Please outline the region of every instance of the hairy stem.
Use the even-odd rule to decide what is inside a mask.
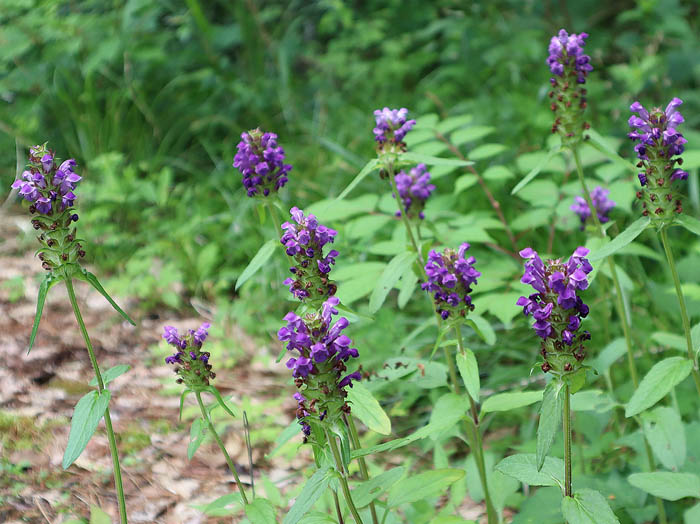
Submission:
[[[563,417],[564,446],[565,462],[565,496],[572,497],[572,448],[571,414],[570,403],[570,389],[568,384],[565,384],[564,398]]]
[[[355,450],[360,449],[359,435],[352,415],[343,414],[343,419],[349,430],[352,445]],[[364,457],[359,457],[358,460],[361,478],[366,481],[369,480],[369,475],[367,465]],[[373,500],[369,506],[372,518],[373,524],[378,524],[378,519],[374,502]]]
[[[112,425],[108,406],[105,410],[104,417],[109,446],[113,464],[114,477],[119,507],[120,520],[121,524],[127,524],[127,519],[126,506],[120,466],[115,434]],[[97,388],[100,393],[105,389],[104,384],[94,351],[84,322],[78,305],[71,277],[67,276],[65,281],[70,301],[82,335],[84,339],[91,363],[97,379]]]
[[[661,229],[661,239],[671,272],[673,279],[681,313],[681,317],[686,339],[687,351],[688,358],[692,364],[692,373],[695,384],[700,395],[700,373],[698,370],[698,365],[693,352],[691,329],[683,293],[673,254],[668,241],[666,228]]]
[[[324,428],[336,465],[336,469],[339,474],[339,478],[344,497],[352,515],[357,524],[363,524],[362,520],[356,507],[352,499],[347,480],[347,475],[343,465],[340,453],[334,436],[330,435],[327,429]]]
[[[203,417],[207,423],[209,429],[223,454],[230,471],[233,475],[241,496],[244,506],[248,504],[248,501],[242,483],[239,478],[236,468],[217,432],[216,431],[202,400],[201,395],[199,391],[194,391]]]

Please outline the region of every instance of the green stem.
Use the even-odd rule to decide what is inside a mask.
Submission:
[[[693,353],[693,349],[690,324],[687,312],[686,305],[672,251],[669,244],[667,235],[666,226],[661,231],[661,239],[671,271],[680,308],[682,322],[685,334],[687,349],[687,354],[688,358],[692,364],[692,373],[695,384],[700,395],[700,374],[697,362]]]
[[[324,428],[326,435],[328,441],[336,464],[336,468],[339,474],[339,478],[344,497],[353,517],[357,524],[363,524],[362,520],[356,507],[352,499],[347,480],[346,472],[343,466],[341,456],[334,436],[330,435],[327,429]]]
[[[564,444],[565,464],[565,496],[572,497],[572,452],[571,448],[572,440],[571,421],[570,398],[570,392],[569,385],[565,383],[563,417]]]
[[[471,428],[472,436],[473,450],[482,486],[487,512],[487,516],[488,524],[499,524],[498,514],[493,504],[490,494],[486,471],[483,444],[480,430],[478,410],[475,401],[468,392],[466,393],[470,403],[470,409],[473,425],[465,421],[465,424],[468,434]],[[455,325],[455,331],[459,350],[461,354],[465,354],[460,325]],[[450,376],[453,381],[455,393],[459,395],[459,388],[456,376]],[[446,356],[451,369],[454,373],[454,364],[451,357],[446,350]]]
[[[119,460],[115,434],[112,425],[108,406],[105,410],[104,417],[109,446],[113,464],[114,477],[119,507],[120,518],[121,524],[127,524],[127,519],[126,506]],[[97,379],[97,388],[100,393],[105,389],[104,384],[89,336],[78,305],[75,293],[70,276],[66,276],[65,281],[70,301],[82,335],[84,339],[91,363]]]
[[[397,203],[398,209],[411,243],[418,257],[422,267],[424,266],[424,262],[422,254],[419,248],[414,235],[407,215],[401,204],[401,198],[396,183],[393,165],[386,168],[389,175],[392,191],[393,194]]]
[[[244,506],[249,503],[245,494],[244,488],[238,476],[236,468],[225,447],[214,427],[212,422],[202,400],[201,395],[199,391],[194,391],[203,417],[207,423],[208,427],[219,447],[234,478],[239,490]]]
[[[353,416],[344,414],[343,417],[346,424],[349,430],[352,445],[355,450],[360,449],[361,445],[360,446],[359,435],[354,420]],[[361,478],[366,481],[369,480],[369,475],[367,465],[364,457],[359,457],[358,460]],[[372,518],[373,524],[378,524],[378,519],[374,502],[373,500],[369,506]]]
[[[334,504],[337,516],[338,516],[338,524],[344,524],[344,521],[337,493],[335,490],[332,490],[333,500],[334,498]]]

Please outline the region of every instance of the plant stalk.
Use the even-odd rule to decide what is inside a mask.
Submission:
[[[108,406],[105,410],[104,417],[109,446],[113,464],[114,477],[118,500],[120,519],[121,524],[127,524],[127,513],[120,466],[115,434],[112,425]],[[91,363],[96,376],[98,393],[101,393],[105,388],[101,374],[91,342],[78,305],[75,293],[70,276],[66,276],[65,281],[70,301],[82,335],[84,339]]]
[[[668,241],[666,227],[664,227],[660,234],[665,253],[670,267],[680,308],[682,322],[685,334],[687,349],[687,354],[688,358],[692,364],[692,374],[699,395],[700,393],[700,374],[697,362],[693,353],[693,348],[690,323],[687,312],[686,305],[680,281],[672,251]]]
[[[349,430],[352,445],[355,450],[360,449],[359,435],[352,415],[343,414],[343,418]],[[369,475],[367,465],[364,457],[359,457],[358,460],[361,478],[366,481],[369,480]],[[373,524],[378,524],[378,518],[374,501],[372,501],[369,506],[372,518]]]
[[[347,480],[346,472],[344,468],[339,450],[334,436],[331,436],[325,427],[324,430],[336,463],[336,468],[339,474],[339,478],[344,497],[352,515],[357,524],[364,524],[353,501],[351,495]]]
[[[207,423],[209,429],[223,454],[230,471],[233,475],[241,496],[244,506],[248,504],[248,501],[242,483],[239,478],[236,468],[217,432],[212,422],[201,398],[201,395],[199,391],[194,391],[203,417]]]
[[[421,267],[424,266],[424,260],[415,238],[406,212],[401,203],[401,198],[396,183],[393,164],[392,166],[387,166],[387,171],[389,175],[392,191],[397,203],[401,218],[404,224],[411,243],[416,253],[421,264]]]
[[[564,398],[563,417],[564,444],[565,464],[565,496],[572,497],[572,442],[571,420],[570,397],[570,389],[568,384],[565,384]]]
[[[334,498],[334,504],[336,512],[338,519],[338,524],[344,524],[344,521],[337,493],[335,490],[332,490],[333,500]]]

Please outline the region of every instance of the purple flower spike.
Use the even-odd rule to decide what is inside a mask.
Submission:
[[[356,348],[351,347],[353,341],[342,331],[350,324],[346,318],[340,318],[333,324],[333,317],[337,315],[339,300],[335,297],[329,297],[317,311],[306,315],[302,318],[290,311],[284,318],[287,324],[278,331],[278,339],[286,343],[286,349],[294,355],[285,364],[291,370],[296,384],[304,393],[297,392],[294,397],[298,403],[297,416],[304,432],[308,436],[305,428],[315,421],[328,420],[335,422],[340,418],[343,412],[349,412],[350,408],[345,401],[345,388],[362,377],[358,371],[343,376],[347,370],[346,363],[352,358],[356,358],[360,355]]]
[[[424,216],[423,209],[428,198],[435,189],[434,185],[430,183],[430,174],[427,170],[425,164],[418,164],[416,167],[411,169],[407,175],[404,171],[399,172],[395,178],[397,189],[403,205],[404,210],[409,218],[413,218],[417,217],[423,220]],[[401,216],[401,212],[397,211],[397,216]]]
[[[339,252],[331,248],[324,257],[323,250],[326,245],[334,242],[337,232],[318,223],[314,215],[305,216],[296,206],[289,211],[294,222],[286,222],[281,226],[284,231],[280,241],[285,248],[288,255],[298,264],[289,269],[294,277],[287,278],[283,283],[289,287],[289,291],[299,300],[323,298],[334,295],[337,288],[335,284],[328,280],[328,276]]]
[[[583,113],[586,107],[586,91],[583,87],[589,72],[593,70],[589,57],[583,51],[588,33],[570,34],[562,28],[557,35],[551,38],[548,50],[549,55],[546,61],[553,76],[549,79],[552,89],[549,94],[551,102],[550,107],[555,114],[555,121],[552,127],[552,132],[561,134],[563,145],[574,146],[583,139],[583,132],[591,126],[583,120]]]
[[[532,326],[536,333],[542,340],[541,352],[545,360],[541,368],[545,371],[552,370],[557,373],[567,373],[580,369],[580,363],[585,356],[583,345],[583,341],[590,339],[590,334],[586,332],[578,333],[582,320],[589,314],[589,308],[578,295],[578,291],[584,290],[589,286],[588,275],[593,269],[586,256],[590,250],[584,247],[578,247],[565,263],[560,259],[543,261],[533,249],[526,248],[519,253],[525,261],[525,270],[521,282],[531,285],[536,292],[527,297],[521,296],[515,303],[523,308],[525,316],[532,315],[535,320]]]
[[[609,190],[598,186],[593,189],[590,194],[593,205],[597,213],[597,216],[600,223],[605,223],[610,220],[609,215],[610,211],[615,207],[616,203],[608,198]],[[587,219],[592,216],[587,202],[583,196],[576,196],[570,209],[578,215],[581,221],[581,230],[583,230]]]
[[[258,128],[241,134],[242,141],[236,146],[238,151],[234,157],[233,167],[239,169],[243,176],[243,184],[249,197],[258,196],[266,197],[276,192],[288,182],[287,175],[293,166],[284,163],[285,153],[282,147],[277,145],[277,134],[262,131]]]
[[[204,323],[196,330],[189,330],[181,336],[174,326],[165,326],[162,338],[176,349],[175,353],[165,358],[165,363],[179,365],[173,370],[178,376],[177,383],[184,383],[189,387],[196,388],[210,385],[210,379],[214,379],[216,375],[212,371],[212,366],[209,362],[211,354],[200,349],[208,334],[210,323]]]
[[[413,127],[417,121],[408,119],[408,112],[407,108],[395,109],[386,108],[374,110],[376,126],[373,130],[375,140],[379,151],[403,152],[407,148],[403,141],[406,135]]]
[[[474,309],[471,299],[472,286],[476,284],[481,273],[473,267],[476,261],[473,255],[465,259],[465,253],[471,246],[467,243],[463,243],[457,251],[448,248],[441,253],[431,249],[425,268],[428,281],[421,284],[422,289],[433,294],[436,311],[445,320],[451,317],[457,319],[466,317],[468,313]]]
[[[672,183],[677,180],[686,180],[689,174],[675,165],[681,166],[683,161],[680,156],[683,152],[687,141],[676,127],[685,121],[678,108],[683,102],[678,98],[673,98],[665,109],[655,108],[648,110],[637,101],[629,107],[633,114],[628,121],[631,131],[628,135],[635,143],[634,149],[639,160],[637,167],[644,170],[637,175],[643,190],[637,192],[637,198],[642,201],[643,215],[651,217],[652,221],[662,224],[672,222],[677,214],[682,213],[682,204],[680,196]]]

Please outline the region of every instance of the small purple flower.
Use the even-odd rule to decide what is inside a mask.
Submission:
[[[334,242],[337,232],[318,223],[314,215],[305,216],[297,207],[293,207],[290,212],[294,222],[286,222],[281,226],[284,231],[280,241],[285,248],[288,255],[294,259],[297,265],[289,269],[293,276],[285,280],[284,284],[289,286],[289,290],[297,299],[302,300],[309,298],[322,298],[334,295],[337,288],[335,284],[328,280],[328,276],[339,253],[334,249],[329,250],[324,257],[323,250],[326,245]]]
[[[288,182],[287,175],[293,166],[284,163],[285,153],[282,147],[277,145],[277,134],[262,131],[258,128],[241,134],[242,141],[237,145],[237,152],[234,158],[233,167],[239,169],[243,176],[243,183],[249,197],[261,195],[267,197],[271,192],[276,192]]]
[[[73,191],[82,178],[73,171],[77,163],[72,159],[67,160],[56,167],[54,153],[46,149],[46,144],[30,147],[30,152],[28,169],[21,174],[20,178],[14,181],[12,188],[19,189],[19,196],[32,203],[30,207],[31,212],[37,212],[43,215],[49,215],[60,212],[72,207],[76,197]]]
[[[421,284],[421,288],[433,294],[434,301],[437,313],[445,320],[452,316],[455,318],[466,317],[468,313],[474,309],[471,299],[472,286],[476,284],[481,273],[474,268],[476,260],[472,255],[465,259],[465,253],[471,246],[464,242],[456,252],[452,249],[445,249],[443,254],[431,249],[424,269],[429,280]]]
[[[689,174],[675,165],[682,165],[683,161],[680,156],[683,152],[687,141],[676,127],[685,121],[678,108],[683,102],[678,98],[673,98],[665,109],[655,108],[648,110],[637,101],[629,107],[633,114],[628,121],[631,131],[628,135],[635,143],[634,149],[639,160],[637,166],[644,171],[637,173],[643,191],[637,192],[637,197],[642,201],[644,216],[651,216],[653,221],[672,222],[675,216],[683,211],[680,196],[674,188],[672,182],[678,180],[686,180]]]
[[[217,376],[212,371],[212,367],[209,363],[210,353],[201,351],[202,344],[208,336],[209,323],[204,323],[196,330],[189,329],[184,335],[180,335],[177,329],[172,326],[165,326],[162,337],[169,344],[176,348],[175,353],[165,358],[166,364],[178,364],[174,371],[178,376],[177,383],[184,383],[189,387],[209,386],[209,380]]]
[[[296,393],[295,398],[299,405],[297,416],[303,429],[310,424],[312,420],[324,420],[328,417],[333,420],[337,420],[343,412],[348,412],[350,408],[344,399],[346,395],[344,389],[348,386],[352,387],[352,381],[361,380],[361,373],[355,372],[342,376],[347,370],[346,363],[352,358],[357,358],[359,354],[356,348],[349,347],[353,344],[350,338],[341,332],[350,324],[346,318],[340,318],[333,324],[333,318],[338,312],[338,297],[330,297],[322,305],[318,311],[307,314],[303,318],[290,311],[284,318],[287,324],[278,331],[279,340],[285,342],[287,350],[295,354],[286,361],[286,367],[291,370],[298,388],[303,388],[304,394]]]
[[[395,179],[398,192],[403,204],[403,208],[409,218],[413,218],[417,216],[422,220],[424,217],[423,209],[428,198],[435,189],[434,185],[430,183],[430,174],[427,170],[425,164],[418,164],[415,168],[411,168],[408,174],[401,170],[396,176]],[[397,211],[396,215],[401,217],[401,212]]]
[[[581,368],[578,364],[584,357],[582,341],[591,338],[587,332],[578,333],[582,319],[588,315],[589,309],[578,295],[578,291],[586,290],[589,284],[588,277],[593,268],[586,257],[589,251],[584,247],[578,247],[567,261],[563,262],[559,259],[543,262],[537,252],[530,248],[523,249],[519,254],[525,261],[525,270],[520,282],[531,286],[537,292],[526,297],[522,295],[515,303],[523,308],[525,316],[532,315],[535,321],[532,326],[536,333],[542,340],[542,353],[545,359],[543,370],[547,371],[553,369],[557,372],[567,372]]]
[[[417,121],[408,119],[408,111],[406,108],[396,109],[391,109],[386,107],[374,111],[376,126],[373,130],[375,140],[380,151],[389,150],[396,152],[405,151],[405,144],[403,141],[406,135],[413,127]]]
[[[586,107],[586,91],[583,87],[587,76],[593,69],[590,63],[590,57],[583,52],[588,33],[570,34],[562,28],[557,35],[551,38],[548,50],[549,55],[546,61],[553,76],[549,79],[552,89],[549,94],[551,102],[550,107],[555,114],[555,121],[552,127],[552,132],[561,134],[563,145],[574,146],[583,139],[583,131],[590,127],[588,123],[583,120],[583,113]]]
[[[605,223],[610,220],[608,214],[615,207],[616,203],[608,198],[610,190],[598,186],[593,189],[590,194],[593,205],[597,213],[597,216],[600,223]],[[581,230],[583,230],[587,219],[592,215],[587,202],[583,196],[576,196],[574,200],[574,204],[569,208],[578,215],[581,221]]]

